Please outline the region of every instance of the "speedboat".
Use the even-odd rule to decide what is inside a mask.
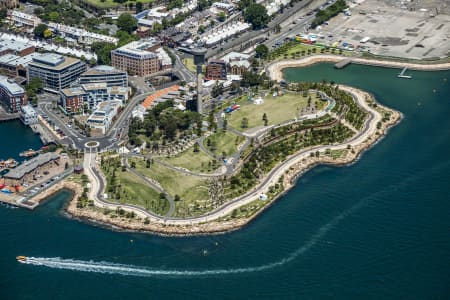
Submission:
[[[16,257],[17,261],[21,262],[25,262],[27,259],[27,257],[25,256],[18,256]]]

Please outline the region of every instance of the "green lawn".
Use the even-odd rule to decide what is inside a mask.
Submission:
[[[185,168],[193,172],[208,173],[215,171],[211,166],[210,162],[212,163],[213,159],[203,152],[202,151],[196,152],[193,151],[193,146],[187,150],[175,156],[167,158],[162,158],[161,160],[170,164],[177,167]]]
[[[343,157],[347,154],[348,150],[346,149],[339,149],[337,150],[330,150],[330,154],[329,154],[333,159],[337,159],[338,158]]]
[[[196,176],[184,174],[165,167],[157,163],[153,163],[150,168],[146,168],[144,161],[133,159],[136,161],[136,170],[142,174],[159,182],[164,189],[172,196],[179,195],[182,200],[192,201],[197,200],[203,200],[208,199],[207,186],[205,179]],[[130,162],[134,160],[131,158]]]
[[[190,71],[195,73],[196,71],[196,66],[195,66],[193,58],[186,58],[182,59],[183,64],[190,70]]]
[[[139,206],[156,213],[162,215],[166,214],[169,208],[169,204],[167,200],[163,200],[159,198],[159,193],[147,185],[147,183],[143,180],[129,171],[123,172],[119,170],[116,173],[117,181],[120,187],[120,199],[115,198],[114,195],[109,195],[109,200],[114,202],[138,205]]]
[[[116,7],[121,3],[115,2],[112,0],[107,0],[103,1],[99,0],[82,0],[82,2],[84,2],[92,6],[103,9],[106,8],[111,8]],[[144,3],[142,4],[154,2],[154,0],[140,0],[138,1]],[[135,5],[137,3],[134,1],[128,1],[121,4],[123,6],[125,6],[125,4],[132,3]]]
[[[278,124],[284,121],[296,118],[301,110],[307,106],[307,97],[305,97],[301,94],[284,94],[283,96],[277,97],[272,97],[272,95],[266,96],[263,104],[258,105],[248,102],[242,103],[240,109],[229,114],[227,114],[228,124],[238,130],[248,130],[241,128],[242,119],[245,117],[248,118],[248,129],[264,125],[262,118],[265,112],[268,119],[268,125]],[[314,105],[317,96],[313,93],[311,94],[312,100],[312,105]],[[318,105],[323,105],[322,101],[318,100]]]
[[[346,50],[341,50],[331,47],[327,48],[321,45],[313,45],[305,44],[297,42],[291,42],[284,45],[277,49],[274,49],[270,54],[270,59],[277,59],[284,58],[287,54],[286,58],[290,59],[295,58],[300,58],[306,55],[317,54],[337,54],[345,56],[352,56],[354,52]]]
[[[244,141],[244,137],[235,134],[228,131],[223,132],[218,132],[206,138],[204,142],[204,146],[216,155],[220,157],[224,152],[228,156],[234,154],[237,150],[238,145]],[[212,142],[210,147],[207,146],[207,142],[208,138]]]

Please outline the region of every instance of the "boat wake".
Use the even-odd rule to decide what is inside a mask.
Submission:
[[[86,272],[113,274],[128,276],[155,277],[206,277],[220,275],[224,275],[259,272],[282,266],[289,263],[306,252],[318,243],[324,235],[339,223],[343,219],[355,211],[363,206],[367,202],[361,202],[337,216],[330,222],[321,227],[305,244],[281,260],[259,266],[238,268],[199,270],[195,270],[159,269],[140,267],[132,265],[119,264],[101,261],[100,262],[69,259],[65,259],[57,257],[53,258],[31,257],[27,257],[26,261],[20,261],[21,263],[52,268]]]
[[[415,175],[408,178],[399,183],[394,184],[364,198],[351,207],[335,217],[329,222],[319,228],[314,235],[299,248],[285,257],[277,261],[259,266],[236,268],[223,268],[204,270],[160,269],[143,267],[100,261],[101,262],[69,259],[65,259],[57,257],[53,258],[27,257],[25,261],[20,261],[21,263],[58,269],[109,274],[114,274],[128,276],[155,277],[168,278],[203,277],[260,272],[286,265],[305,253],[317,244],[326,234],[340,223],[344,219],[358,210],[367,205],[374,200],[379,198],[380,194],[389,194],[394,190],[418,180],[419,176]]]

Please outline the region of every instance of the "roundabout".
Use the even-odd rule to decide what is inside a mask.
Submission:
[[[87,148],[96,148],[101,144],[97,141],[88,141],[90,142],[86,142],[84,146]]]

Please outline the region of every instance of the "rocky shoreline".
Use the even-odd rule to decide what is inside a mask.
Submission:
[[[80,194],[81,186],[71,182],[64,181],[64,184],[59,185],[59,189],[64,188],[70,189],[75,192],[74,197],[66,208],[66,212],[72,217],[76,219],[83,220],[120,231],[149,233],[172,236],[203,235],[217,234],[237,230],[248,224],[280,198],[292,188],[299,177],[308,170],[319,164],[342,165],[347,165],[356,161],[361,155],[365,151],[374,145],[385,135],[389,129],[400,121],[402,117],[401,113],[383,106],[377,103],[378,109],[386,111],[390,113],[390,119],[382,123],[380,128],[375,132],[367,137],[362,143],[352,145],[352,148],[347,150],[344,156],[334,159],[329,156],[320,155],[319,157],[307,157],[296,163],[290,165],[288,170],[284,174],[283,182],[284,192],[278,195],[271,200],[264,206],[249,217],[245,218],[233,219],[228,221],[212,220],[204,223],[185,225],[172,225],[163,223],[147,222],[141,218],[133,218],[133,219],[117,216],[112,218],[110,214],[105,214],[103,210],[98,208],[77,208],[77,201]],[[367,93],[357,90],[361,97],[374,101],[373,97]],[[53,193],[58,190],[58,185],[52,189]]]

